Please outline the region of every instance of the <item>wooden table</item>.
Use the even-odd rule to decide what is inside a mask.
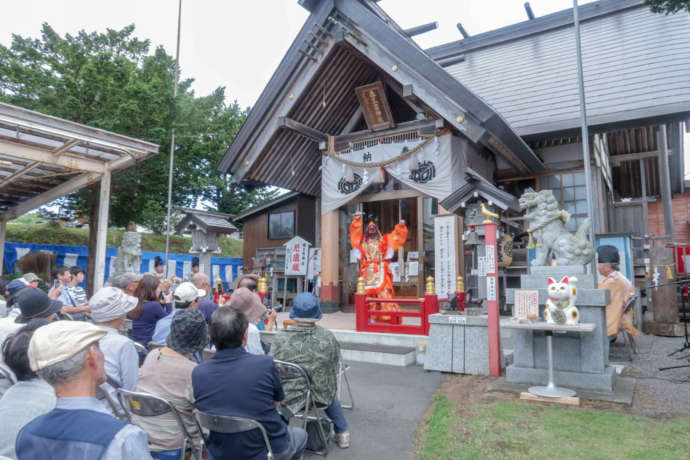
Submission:
[[[565,388],[556,386],[554,381],[552,341],[553,332],[569,332],[590,333],[594,331],[596,324],[594,323],[561,324],[548,323],[544,321],[539,321],[532,323],[524,323],[514,322],[508,318],[500,321],[501,328],[528,330],[540,330],[545,332],[547,349],[548,373],[548,382],[546,386],[533,386],[528,389],[529,393],[540,396],[552,398],[571,397],[576,395],[575,391]]]

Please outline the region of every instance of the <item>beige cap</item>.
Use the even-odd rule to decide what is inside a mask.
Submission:
[[[33,333],[28,350],[28,356],[31,369],[35,372],[57,363],[67,360],[94,343],[98,341],[108,333],[106,331],[92,324],[80,321],[68,321],[63,320],[53,322],[39,328]]]

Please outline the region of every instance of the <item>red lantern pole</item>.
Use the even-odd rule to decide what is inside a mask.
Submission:
[[[485,220],[483,223],[485,231],[485,245],[487,293],[488,321],[489,349],[489,364],[490,376],[499,377],[501,373],[500,344],[499,319],[498,293],[497,252],[497,239],[496,237],[497,225],[489,220]]]

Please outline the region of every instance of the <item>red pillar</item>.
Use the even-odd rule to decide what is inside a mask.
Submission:
[[[496,224],[492,222],[484,222],[485,236],[485,255],[487,262],[487,274],[486,272],[487,286],[488,322],[489,348],[489,359],[490,375],[496,377],[500,376],[501,372],[499,320],[498,293],[497,260],[498,260],[497,251]]]
[[[356,324],[356,330],[361,332],[366,330],[368,322],[368,312],[367,314],[368,306],[366,300],[366,293],[355,293],[355,302]]]
[[[430,327],[429,320],[429,315],[434,314],[439,312],[439,303],[437,294],[433,293],[434,294],[425,294],[424,300],[424,304],[422,306],[422,326],[424,331],[424,335],[428,335]]]

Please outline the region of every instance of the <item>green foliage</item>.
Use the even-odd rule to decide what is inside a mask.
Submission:
[[[672,14],[684,10],[690,12],[690,0],[645,0],[645,4],[649,6],[652,12],[659,13]]]
[[[174,170],[173,204],[179,206],[194,206],[201,200],[211,208],[223,211],[237,212],[272,196],[264,189],[251,192],[241,187],[227,185],[228,177],[216,171],[215,167],[241,125],[247,112],[235,103],[225,104],[224,88],[218,88],[207,96],[197,98],[190,88],[193,79],[180,81],[177,100],[173,99],[174,61],[161,46],[150,53],[150,42],[134,37],[134,25],[101,33],[82,31],[75,35],[60,36],[47,24],[43,24],[40,40],[14,35],[10,48],[0,45],[0,100],[45,113],[160,144],[159,154],[115,175],[112,182],[110,221],[113,226],[124,226],[132,220],[161,232],[165,226],[171,129],[175,119],[176,143]],[[60,201],[73,214],[88,215],[97,194],[87,188]]]
[[[6,241],[11,242],[17,242],[41,244],[55,244],[84,246],[88,245],[89,230],[85,228],[77,228],[51,225],[51,223],[22,223],[17,219],[8,223]],[[242,241],[232,238],[222,237],[218,239],[221,252],[220,257],[242,257]],[[165,252],[165,236],[160,234],[142,233],[142,248],[144,251]],[[170,253],[187,254],[192,243],[191,238],[174,235],[170,237]],[[122,239],[123,230],[108,229],[107,244],[110,247],[119,247]]]
[[[473,407],[461,415],[445,395],[436,395],[431,410],[431,414],[417,438],[417,458],[421,460],[442,459],[519,459],[546,458],[607,459],[686,458],[690,448],[690,417],[659,421],[650,418],[622,413],[507,402],[499,402]]]

